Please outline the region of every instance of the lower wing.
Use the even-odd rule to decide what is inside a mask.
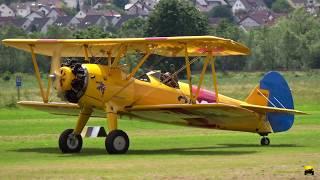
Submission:
[[[261,114],[268,113],[282,113],[293,114],[302,115],[306,115],[307,113],[298,110],[282,108],[274,107],[262,106],[258,105],[246,104],[241,104],[240,106],[244,108],[248,109]]]

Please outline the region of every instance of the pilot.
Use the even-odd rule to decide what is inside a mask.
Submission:
[[[177,74],[175,72],[175,68],[174,64],[170,64],[170,67],[169,72],[167,72],[161,75],[160,79],[162,83],[166,84],[167,86],[175,88],[179,88],[178,79]]]

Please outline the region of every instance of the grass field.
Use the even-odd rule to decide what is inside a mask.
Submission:
[[[73,128],[76,117],[55,116],[42,112],[25,109],[10,108],[6,107],[11,98],[15,99],[14,81],[0,82],[1,93],[0,98],[8,99],[8,103],[1,100],[2,106],[0,110],[0,179],[259,179],[320,179],[320,83],[320,71],[312,72],[290,72],[284,73],[295,95],[297,109],[305,111],[311,114],[307,116],[298,116],[293,127],[289,132],[270,135],[271,145],[267,147],[260,147],[260,138],[257,134],[181,127],[122,119],[120,123],[120,128],[126,131],[130,137],[130,148],[128,154],[114,156],[107,154],[104,148],[104,138],[84,139],[83,151],[79,154],[61,154],[57,143],[59,135],[64,129]],[[240,99],[245,98],[261,77],[263,73],[230,73],[225,75],[219,74],[219,81],[221,93]],[[32,88],[36,83],[31,76],[27,76],[22,92],[26,94],[21,98],[32,99],[37,93],[36,89]],[[304,176],[304,165],[314,165],[316,175],[314,177]],[[88,125],[105,125],[105,119],[91,118]],[[207,77],[206,84],[210,88],[210,82]]]

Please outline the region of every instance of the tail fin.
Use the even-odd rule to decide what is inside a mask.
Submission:
[[[246,100],[247,103],[260,106],[266,106],[275,108],[288,109],[294,110],[293,98],[289,87],[286,81],[282,75],[277,72],[271,71],[266,74],[260,81],[260,83],[250,94]],[[269,121],[274,133],[275,132],[279,132],[286,131],[291,128],[294,122],[294,114],[287,112],[271,112],[266,111],[266,119]]]

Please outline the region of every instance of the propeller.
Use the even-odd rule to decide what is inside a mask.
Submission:
[[[61,71],[61,66],[64,66],[61,63],[60,57],[56,57],[54,55],[51,59],[51,66],[50,71],[49,78],[51,78],[51,85],[52,89],[54,88],[57,92],[57,97],[61,98],[60,99],[60,100],[65,101],[65,99],[63,91],[61,86],[62,84],[62,80],[63,82],[65,78],[62,76],[65,76],[65,72],[64,75],[62,69]],[[51,92],[52,94],[52,91]]]

